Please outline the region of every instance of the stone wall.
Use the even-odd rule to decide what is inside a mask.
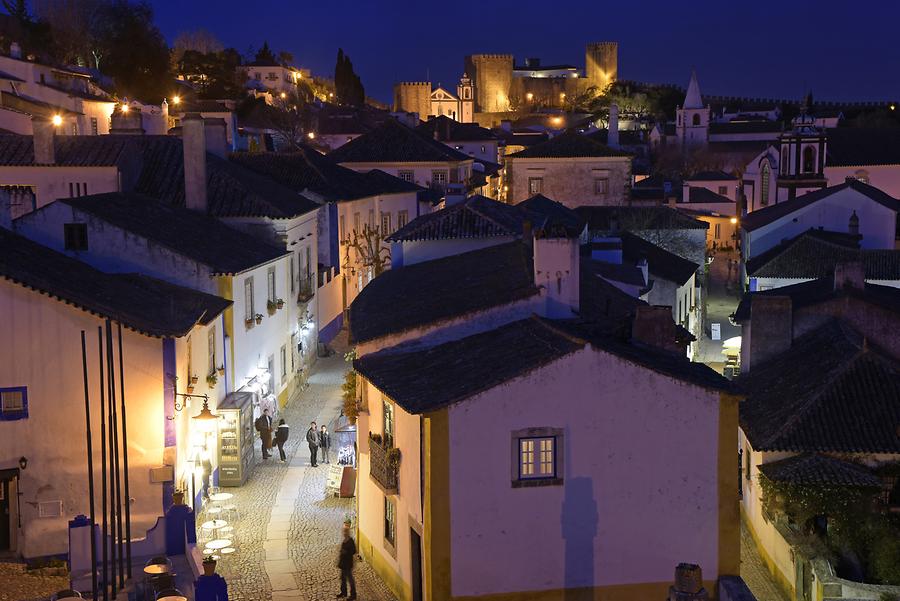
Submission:
[[[432,87],[430,82],[401,82],[394,85],[393,111],[398,112],[402,111],[418,113],[420,119],[426,119],[431,112],[431,95]]]
[[[509,110],[509,96],[513,78],[513,56],[508,54],[476,54],[467,56],[465,60],[465,72],[473,79],[475,86],[475,112],[503,112]]]

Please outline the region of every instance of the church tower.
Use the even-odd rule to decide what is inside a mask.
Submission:
[[[684,102],[682,107],[677,108],[676,125],[676,138],[681,146],[699,146],[708,144],[710,113],[709,107],[704,107],[697,78],[696,71],[692,70],[692,75],[688,87]]]
[[[817,126],[813,110],[812,94],[810,92],[799,115],[792,120],[792,129],[781,134],[780,142],[777,194],[777,202],[791,199],[808,192],[827,187],[827,180],[824,174],[827,142],[826,130]]]
[[[468,123],[474,122],[474,87],[471,80],[465,72],[460,79],[457,89],[457,95],[459,99],[459,122]]]

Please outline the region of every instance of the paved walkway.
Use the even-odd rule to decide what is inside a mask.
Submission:
[[[339,589],[339,573],[335,566],[341,537],[341,527],[346,516],[354,513],[354,499],[326,498],[325,487],[328,467],[322,464],[317,469],[310,466],[305,434],[310,422],[327,423],[339,415],[341,403],[341,385],[347,367],[340,349],[333,357],[318,359],[310,378],[310,386],[295,397],[281,415],[291,427],[290,438],[285,448],[288,461],[285,465],[277,459],[277,448],[272,459],[262,462],[258,445],[256,450],[257,466],[251,478],[243,487],[230,489],[241,514],[235,525],[238,552],[219,563],[219,571],[229,582],[229,598],[235,601],[324,600],[334,598]],[[387,601],[394,598],[368,564],[358,560],[355,572],[360,600],[367,601]]]
[[[741,527],[741,576],[758,601],[790,601],[777,584],[760,556],[753,540],[746,526],[742,520]]]

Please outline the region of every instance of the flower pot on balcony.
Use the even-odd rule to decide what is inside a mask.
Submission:
[[[209,387],[212,388],[216,386],[218,378],[216,374],[217,373],[212,373],[207,376],[206,380]]]
[[[210,556],[206,556],[203,561],[203,568],[205,576],[211,576],[215,574],[217,563],[217,561]]]
[[[277,309],[277,305],[276,305],[275,301],[267,301],[267,311],[269,315],[273,315]]]
[[[194,391],[194,386],[189,384],[186,388],[187,390],[187,394],[192,394]]]
[[[195,375],[193,377],[192,375],[190,381],[192,385],[196,385],[198,383],[199,379],[199,377]]]
[[[217,372],[219,376],[224,376],[225,372],[225,370],[224,366],[216,368],[216,372]]]
[[[277,299],[276,304],[277,309],[281,310],[284,306],[284,300],[282,299]]]
[[[263,319],[263,315],[261,314],[256,314],[255,317],[255,321],[257,325],[260,325],[261,324]]]

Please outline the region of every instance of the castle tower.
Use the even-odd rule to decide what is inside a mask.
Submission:
[[[708,141],[710,114],[710,107],[704,107],[696,73],[693,69],[683,106],[676,109],[676,138],[681,146],[691,146],[706,145]]]
[[[617,80],[617,54],[618,46],[617,42],[597,42],[586,45],[585,76],[591,86],[596,86],[599,91],[605,90],[607,86]]]
[[[406,112],[417,113],[420,120],[426,120],[431,113],[431,98],[432,86],[430,82],[398,82],[394,87],[393,112]]]
[[[459,121],[465,123],[474,122],[474,87],[471,80],[465,72],[457,87],[457,95],[459,99]]]
[[[474,79],[475,111],[480,112],[505,112],[509,110],[509,94],[512,83],[513,61],[513,55],[480,54],[467,56],[465,60],[465,72]]]

